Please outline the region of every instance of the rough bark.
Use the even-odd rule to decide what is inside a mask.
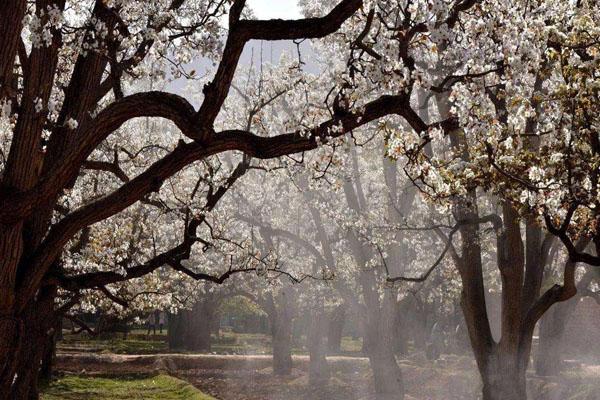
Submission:
[[[20,351],[14,355],[16,362],[15,378],[7,392],[10,399],[35,399],[39,398],[38,381],[42,359],[47,349],[56,325],[56,314],[54,308],[54,301],[56,294],[56,287],[44,287],[40,292],[36,301],[28,305],[23,314],[22,318],[24,325],[24,333],[21,343]]]
[[[483,400],[527,400],[526,389],[526,378],[525,369],[518,366],[523,364],[518,354],[511,354],[499,353],[491,356],[488,360],[486,369],[482,376],[483,387],[482,392],[483,396]]]
[[[24,325],[22,319],[4,317],[6,318],[0,320],[0,400],[8,400],[10,395],[13,380],[19,362],[24,334]]]

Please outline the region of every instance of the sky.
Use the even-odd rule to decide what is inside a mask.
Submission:
[[[276,63],[284,52],[289,54],[295,57],[297,53],[296,46],[292,41],[250,41],[245,47],[240,60],[240,65],[249,64],[253,62],[257,65],[260,61],[261,52],[263,56],[263,61]],[[262,19],[271,19],[275,18],[288,19],[297,19],[302,17],[296,0],[247,0],[246,7],[252,8],[257,18]],[[199,59],[193,61],[187,70],[194,69],[201,75],[212,64],[206,60]],[[181,94],[186,80],[182,78],[175,81],[168,85],[168,89]],[[309,44],[302,43],[302,51],[307,65],[304,67],[310,70],[314,69],[307,56],[310,52]],[[198,106],[197,101],[189,99],[196,106]]]
[[[301,17],[300,11],[296,0],[248,0],[246,4],[254,10],[257,17],[261,19],[278,18],[286,19],[299,18]]]

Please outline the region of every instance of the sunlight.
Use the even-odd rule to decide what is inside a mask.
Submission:
[[[286,19],[296,19],[301,17],[301,11],[296,0],[248,0],[247,5],[253,9],[257,17],[261,19],[273,19],[277,18]]]

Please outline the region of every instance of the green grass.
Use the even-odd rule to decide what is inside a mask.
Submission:
[[[116,354],[148,354],[163,353],[168,351],[168,346],[165,340],[152,340],[142,337],[132,336],[125,340],[120,338],[106,339],[102,339],[88,338],[84,336],[70,335],[65,335],[64,341],[59,342],[58,346],[59,350],[83,351],[100,352],[108,352]]]
[[[142,330],[130,332],[127,339],[123,339],[119,333],[113,337],[95,338],[82,335],[65,334],[63,340],[58,343],[58,351],[75,352],[83,352],[125,354],[133,355],[140,354],[156,354],[173,352],[168,347],[166,334],[147,337]],[[271,339],[270,335],[255,333],[245,333],[223,332],[220,336],[212,335],[212,352],[219,354],[240,354],[245,355],[270,354],[272,350]],[[349,355],[360,354],[362,347],[362,339],[355,340],[350,337],[343,337],[341,344],[341,354]],[[303,346],[307,339],[303,336],[294,343],[292,350],[293,354],[306,355],[308,350]]]
[[[153,377],[141,378],[100,378],[71,376],[62,378],[52,383],[42,392],[41,400],[112,400],[116,399],[123,400],[143,399],[150,400],[216,400],[212,397],[204,394],[185,382],[167,375],[158,375]]]
[[[344,336],[346,337],[342,337],[341,344],[341,349],[342,353],[361,353],[362,349],[362,338],[356,339],[354,339],[350,337]]]

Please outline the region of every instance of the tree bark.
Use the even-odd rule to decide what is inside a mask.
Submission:
[[[394,354],[395,308],[395,299],[391,289],[386,289],[379,310],[372,310],[367,322],[366,332],[367,353],[373,374],[374,383],[377,400],[400,400],[404,398],[405,392],[401,371]]]
[[[540,376],[554,376],[559,375],[562,369],[563,360],[562,356],[563,338],[567,317],[569,312],[568,308],[570,308],[568,303],[564,304],[557,304],[551,309],[541,318],[539,326],[539,340],[538,347],[535,359],[535,366],[536,374]]]
[[[270,294],[267,300],[265,308],[270,319],[272,338],[273,362],[273,373],[276,375],[289,375],[292,371],[292,359],[291,355],[292,343],[292,328],[293,314],[290,296],[291,294],[288,290],[282,289],[275,299]]]
[[[272,345],[273,349],[273,373],[276,375],[287,375],[291,374],[292,370],[291,345],[291,330],[283,320],[277,323],[279,326],[273,330],[273,341]]]
[[[53,369],[56,356],[56,344],[59,338],[60,332],[62,329],[62,318],[59,317],[52,331],[48,334],[44,349],[41,363],[39,380],[45,382],[49,382],[52,378]]]
[[[309,385],[316,387],[322,387],[328,383],[330,376],[330,372],[326,357],[327,351],[325,340],[326,321],[323,303],[323,299],[318,299],[319,303],[312,312],[312,316],[308,336],[309,358]]]
[[[482,394],[483,392],[483,400],[527,400],[526,389],[526,373],[522,359],[523,355],[500,353],[489,356],[485,370],[481,373],[483,385]]]
[[[218,299],[216,295],[212,294],[207,294],[193,305],[191,310],[182,310],[177,314],[172,314],[169,316],[168,339],[169,346],[171,349],[201,352],[211,352],[211,333],[216,314],[216,309],[218,306]]]
[[[6,318],[0,319],[0,400],[8,400],[10,397],[11,389],[15,374],[20,360],[19,358],[22,354],[21,349],[23,345],[24,325],[22,319],[4,317]]]
[[[375,349],[370,352],[369,359],[370,364],[373,374],[376,396],[376,400],[398,400],[404,398],[404,392],[402,379],[400,369],[392,352],[383,346],[379,345],[374,345]]]
[[[191,311],[189,313],[189,321],[187,325],[187,331],[185,337],[185,347],[189,350],[203,352],[210,352],[211,348],[211,328],[213,324],[216,311],[213,301],[206,299],[195,304]]]
[[[331,314],[329,322],[327,328],[327,346],[329,354],[339,354],[341,351],[341,343],[343,334],[343,330],[346,318],[347,307],[344,303],[335,308]]]
[[[175,314],[168,314],[168,323],[167,340],[170,350],[176,350],[183,349],[183,315],[184,311],[182,310]]]
[[[56,294],[56,287],[43,287],[40,291],[36,300],[27,305],[22,316],[24,331],[21,341],[19,350],[12,355],[16,366],[11,384],[7,385],[7,390],[1,392],[10,394],[6,398],[15,399],[34,400],[39,398],[38,381],[41,362],[50,340],[56,323],[56,314],[54,310],[54,301]]]

